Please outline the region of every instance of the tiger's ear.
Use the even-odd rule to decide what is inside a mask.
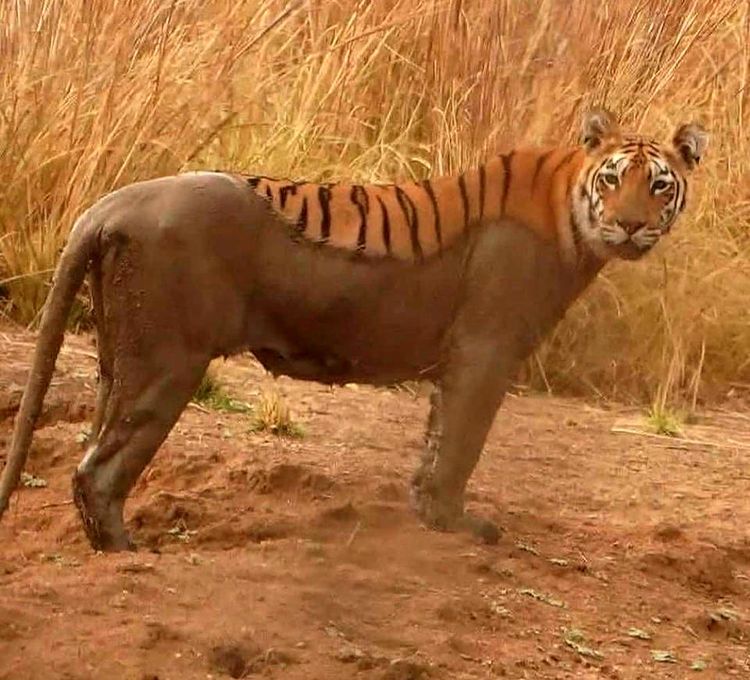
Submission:
[[[588,111],[584,114],[582,122],[581,141],[585,148],[590,151],[595,149],[601,145],[603,141],[620,136],[620,128],[613,115],[607,110],[603,108],[595,108]]]
[[[693,169],[699,162],[708,144],[708,135],[703,127],[700,123],[694,122],[681,125],[674,134],[673,140],[673,144],[680,157],[686,164],[689,169]]]

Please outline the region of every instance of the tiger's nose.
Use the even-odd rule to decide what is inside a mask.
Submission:
[[[629,235],[633,235],[634,234],[644,227],[646,223],[642,221],[618,221],[619,226]]]

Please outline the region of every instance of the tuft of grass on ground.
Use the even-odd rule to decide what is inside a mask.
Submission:
[[[232,398],[226,391],[216,376],[208,370],[195,392],[193,398],[194,401],[212,410],[239,413],[248,413],[252,410],[248,403]]]
[[[673,437],[678,437],[682,435],[682,426],[684,419],[680,414],[666,407],[655,405],[648,410],[647,421],[648,425],[653,432],[657,434]]]
[[[304,434],[302,427],[293,420],[288,404],[283,396],[276,388],[263,390],[254,405],[253,410],[253,419],[251,431],[256,432],[267,432],[279,436],[301,438]]]

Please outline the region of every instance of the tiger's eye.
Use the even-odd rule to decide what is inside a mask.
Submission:
[[[613,188],[617,187],[619,183],[618,175],[611,173],[605,173],[600,176],[600,178],[608,187]]]

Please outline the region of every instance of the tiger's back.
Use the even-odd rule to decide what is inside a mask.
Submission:
[[[421,262],[451,247],[475,226],[505,217],[522,221],[544,239],[556,239],[558,217],[566,211],[572,179],[585,156],[579,148],[522,148],[495,158],[460,175],[390,184],[313,183],[288,181],[261,176],[242,177],[276,214],[283,216],[301,238],[364,256],[393,258],[406,261]]]

